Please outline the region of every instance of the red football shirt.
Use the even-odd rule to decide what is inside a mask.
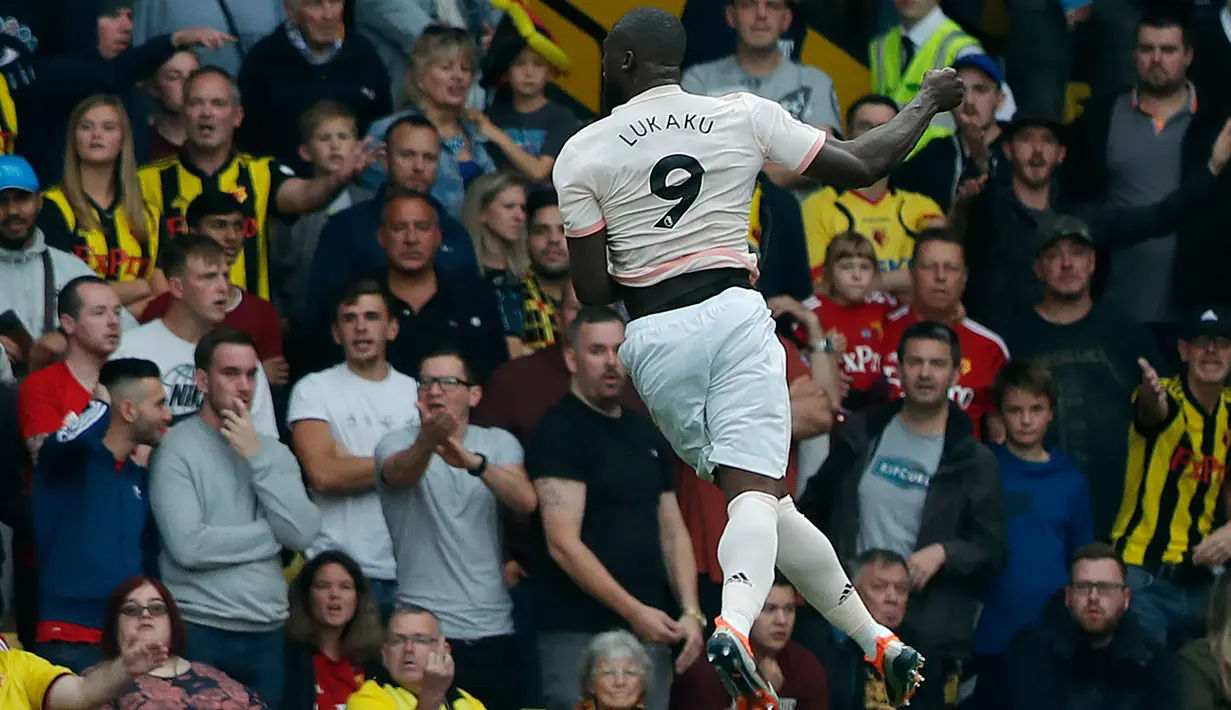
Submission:
[[[803,305],[815,313],[826,331],[836,330],[845,338],[847,345],[842,360],[844,373],[852,378],[851,389],[867,391],[881,378],[884,353],[884,332],[889,313],[899,306],[895,300],[887,294],[877,293],[862,303],[844,307],[827,296],[818,295],[804,301]]]
[[[949,389],[949,398],[972,418],[976,437],[980,437],[983,416],[994,409],[991,399],[991,388],[996,375],[1010,359],[1008,348],[1000,336],[984,326],[967,318],[949,325],[958,336],[961,350],[960,374],[957,384]],[[898,377],[896,349],[905,329],[920,321],[909,305],[890,313],[884,334],[885,360],[883,370],[895,399],[903,394]]]
[[[245,291],[241,291],[242,295],[240,303],[227,312],[223,320],[222,324],[248,334],[254,339],[259,360],[263,361],[283,355],[283,345],[281,325],[277,311],[271,303]],[[146,323],[161,318],[165,315],[170,305],[171,297],[169,293],[164,293],[151,301],[142,312],[139,322]]]
[[[66,362],[60,362],[42,369],[32,374],[23,381],[18,391],[18,405],[19,425],[23,440],[35,436],[49,434],[61,428],[65,416],[70,413],[80,414],[88,405],[93,395],[74,375]]]
[[[347,660],[334,660],[319,652],[313,655],[316,695],[316,710],[345,710],[349,696],[358,691],[365,679],[363,672]]]

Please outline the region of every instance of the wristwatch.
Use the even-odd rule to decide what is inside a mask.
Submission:
[[[478,465],[475,468],[467,469],[467,471],[471,476],[480,477],[486,472],[488,460],[485,454],[478,454],[480,461]]]
[[[817,353],[832,354],[835,350],[833,342],[828,336],[820,339],[812,341],[811,346],[812,353]]]
[[[708,619],[702,612],[694,608],[683,609],[683,615],[692,618],[697,621],[702,631],[706,629],[708,625]]]

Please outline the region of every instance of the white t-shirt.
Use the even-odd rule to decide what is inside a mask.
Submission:
[[[160,318],[123,334],[120,346],[110,358],[140,358],[152,361],[158,365],[174,423],[199,412],[204,396],[196,386],[194,375],[194,355],[196,344],[183,340],[169,330]],[[258,366],[256,386],[251,405],[250,415],[257,432],[276,438],[279,434],[275,420],[269,383],[262,368]]]
[[[609,271],[617,282],[631,286],[648,286],[684,273],[708,269],[738,267],[757,274],[756,259],[748,245],[749,217],[756,176],[768,159],[796,170],[806,168],[824,145],[826,133],[796,120],[778,103],[743,92],[714,98],[685,92],[677,84],[647,90],[612,111],[611,115],[584,127],[565,144],[552,172],[567,237],[586,237],[605,227],[608,233]]]
[[[311,419],[328,422],[333,439],[353,456],[374,457],[377,444],[386,434],[420,424],[416,403],[418,394],[416,380],[392,369],[383,381],[372,381],[358,376],[343,363],[304,377],[293,389],[288,409],[288,424]],[[396,580],[396,567],[392,545],[378,494],[374,488],[366,492],[346,495],[312,493],[322,515],[321,533],[307,552],[308,559],[328,549],[341,549],[355,558],[367,576],[374,579]]]

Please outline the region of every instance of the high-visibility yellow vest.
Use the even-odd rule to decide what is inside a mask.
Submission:
[[[888,96],[901,106],[909,102],[918,92],[927,71],[951,66],[961,51],[972,46],[978,46],[978,41],[966,33],[956,22],[946,18],[926,42],[916,49],[911,61],[904,71],[901,64],[902,50],[902,30],[899,25],[873,41],[870,46],[870,67],[874,92]],[[926,131],[914,150],[917,151],[934,138],[953,134],[952,128],[934,123]]]

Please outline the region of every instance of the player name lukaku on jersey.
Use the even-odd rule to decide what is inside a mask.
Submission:
[[[694,131],[704,134],[709,134],[714,126],[714,119],[691,113],[676,114],[671,112],[664,117],[658,116],[651,116],[639,119],[635,122],[628,124],[628,131],[623,131],[618,135],[629,147],[637,146],[639,139],[654,133],[670,130],[679,130]]]

